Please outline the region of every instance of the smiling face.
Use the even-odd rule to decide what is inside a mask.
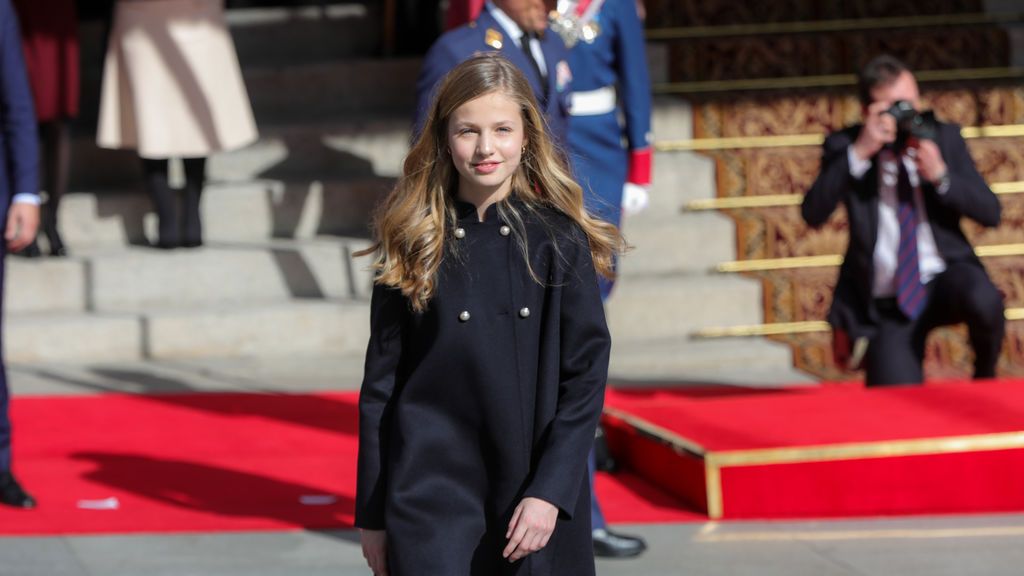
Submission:
[[[457,108],[451,115],[448,125],[448,144],[454,166],[459,175],[459,198],[479,205],[488,200],[493,202],[506,197],[511,189],[512,177],[518,168],[522,157],[522,149],[525,144],[523,119],[519,104],[500,91],[494,91],[468,101]]]

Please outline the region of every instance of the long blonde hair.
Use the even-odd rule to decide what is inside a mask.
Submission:
[[[435,293],[437,276],[450,230],[456,229],[457,215],[454,202],[458,187],[458,174],[448,153],[448,122],[455,110],[467,102],[493,92],[500,92],[519,105],[524,123],[525,151],[520,164],[513,176],[511,197],[518,197],[530,211],[545,206],[559,211],[575,222],[586,235],[596,270],[607,278],[614,277],[614,256],[625,250],[626,244],[615,225],[590,216],[585,209],[582,189],[573,179],[562,154],[547,135],[545,123],[528,82],[521,72],[505,58],[493,53],[473,57],[457,66],[443,79],[433,100],[424,126],[404,162],[403,175],[376,213],[373,224],[375,244],[356,255],[375,254],[373,268],[376,272],[376,283],[400,289],[415,311],[423,311]],[[498,211],[522,231],[522,217],[507,202],[499,202]],[[524,234],[519,232],[516,236],[529,268],[529,260]]]

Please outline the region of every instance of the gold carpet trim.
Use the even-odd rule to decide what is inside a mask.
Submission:
[[[698,443],[638,417],[614,408],[605,408],[605,413],[621,419],[642,433],[668,445],[676,450],[703,458],[705,465],[705,477],[708,514],[711,519],[720,519],[724,513],[721,479],[721,468],[880,458],[887,458],[991,451],[1024,448],[1024,431],[930,438],[844,443],[792,447],[708,452]]]

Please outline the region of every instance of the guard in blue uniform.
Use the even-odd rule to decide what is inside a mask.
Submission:
[[[446,33],[434,43],[425,57],[417,85],[417,104],[415,126],[417,133],[422,126],[433,93],[440,80],[455,66],[477,53],[498,51],[522,71],[530,82],[541,109],[549,122],[550,134],[557,143],[564,146],[567,140],[569,100],[572,77],[569,64],[569,55],[560,37],[544,31],[545,1],[535,0],[541,15],[540,26],[531,26],[529,13],[522,17],[510,9],[508,14],[503,8],[513,3],[503,0],[493,0],[486,3],[484,9],[476,20]]]
[[[637,212],[646,207],[651,178],[652,152],[650,139],[651,121],[651,91],[643,29],[634,0],[560,0],[550,29],[559,34],[570,49],[570,67],[573,73],[570,113],[569,147],[575,173],[586,194],[589,212],[620,226],[622,212]],[[612,283],[606,281],[602,286],[602,293],[606,298],[612,290]]]
[[[584,190],[588,211],[620,227],[622,214],[636,213],[646,207],[651,179],[652,153],[650,138],[652,104],[644,35],[635,0],[560,0],[550,26],[570,49],[570,67],[573,72],[573,90],[570,109],[569,147],[575,174]],[[591,514],[595,552],[598,556],[623,557],[639,555],[647,548],[642,539],[618,534],[609,531],[597,500],[593,498]],[[608,299],[614,283],[602,277],[600,281],[602,297]],[[590,461],[591,490],[594,494],[594,455],[592,451]]]

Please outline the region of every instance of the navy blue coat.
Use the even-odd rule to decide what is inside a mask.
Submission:
[[[0,140],[3,152],[0,156],[0,226],[5,226],[7,218],[7,211],[14,194],[38,194],[38,146],[36,122],[31,91],[25,66],[17,19],[10,0],[0,0]],[[0,472],[10,469],[10,426],[8,410],[9,399],[5,369],[0,360]],[[0,298],[3,293],[3,267],[0,261]],[[0,238],[0,259],[6,254],[6,244]]]
[[[558,34],[546,33],[541,40],[547,71],[547,90],[523,52],[506,30],[501,27],[488,10],[484,9],[475,21],[445,33],[430,49],[425,57],[417,84],[417,105],[414,130],[418,134],[422,127],[436,88],[445,75],[457,65],[476,54],[496,51],[505,57],[524,73],[533,88],[535,96],[549,124],[550,134],[557,144],[565,145],[567,141],[569,97],[572,77],[568,62],[569,54]],[[489,30],[492,40],[500,38],[500,48],[495,48],[494,42],[488,43]]]
[[[847,149],[858,137],[861,126],[856,125],[830,135],[824,143],[822,163],[819,175],[803,200],[802,215],[808,224],[814,227],[823,225],[840,203],[844,203],[849,221],[850,239],[836,285],[829,317],[830,325],[847,332],[851,339],[873,336],[878,319],[872,292],[874,281],[874,253],[878,232],[878,176],[875,158],[869,170],[859,181],[851,177]],[[985,226],[994,227],[1000,223],[1001,204],[977,170],[957,125],[940,123],[936,142],[948,167],[950,186],[945,195],[938,194],[930,183],[922,183],[927,216],[939,254],[948,262],[967,262],[982,266],[960,226],[961,217],[967,217]]]
[[[393,576],[468,574],[486,576],[514,574],[585,576],[594,572],[590,519],[590,497],[586,463],[601,409],[611,346],[589,247],[581,230],[565,216],[550,211],[528,212],[512,199],[525,215],[522,230],[491,207],[484,222],[479,222],[473,205],[459,203],[459,225],[466,233],[463,239],[449,237],[435,296],[424,313],[414,313],[398,291],[377,286],[372,295],[371,332],[360,399],[360,434],[356,512],[357,527],[387,530],[390,568]],[[516,504],[529,495],[557,505],[560,515],[548,547],[512,565],[501,558],[506,529]],[[531,279],[517,241],[525,235],[532,268],[544,285]],[[514,230],[509,235],[500,233],[506,223]]]

